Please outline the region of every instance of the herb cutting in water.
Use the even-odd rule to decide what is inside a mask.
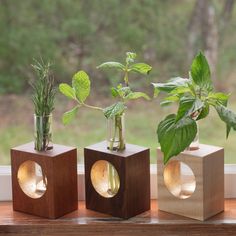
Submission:
[[[130,52],[126,52],[126,59],[124,65],[118,62],[107,62],[103,63],[97,67],[98,69],[109,68],[113,68],[122,71],[124,74],[123,82],[124,80],[124,85],[120,84],[116,87],[111,87],[111,93],[112,97],[117,99],[118,101],[108,107],[104,108],[89,105],[85,103],[86,100],[90,93],[90,85],[91,83],[89,77],[85,71],[80,71],[75,74],[72,79],[72,86],[65,83],[60,84],[59,89],[61,93],[67,97],[76,101],[77,105],[71,110],[63,114],[63,122],[65,125],[70,123],[75,117],[77,112],[80,107],[85,107],[102,111],[105,117],[113,123],[114,121],[114,127],[111,127],[112,131],[111,130],[112,135],[108,141],[108,148],[111,150],[115,150],[120,151],[125,149],[124,129],[122,120],[126,107],[126,103],[130,100],[141,98],[148,100],[150,99],[148,95],[142,92],[135,92],[130,89],[129,75],[132,71],[140,74],[147,75],[151,71],[152,67],[145,63],[134,63],[137,54]]]
[[[124,73],[123,84],[120,84],[116,87],[111,87],[111,94],[113,98],[118,99],[115,103],[108,107],[104,108],[89,105],[85,102],[90,93],[90,87],[91,83],[89,77],[86,72],[81,70],[74,75],[72,79],[72,86],[65,83],[60,84],[59,87],[60,92],[70,99],[76,101],[77,105],[71,110],[65,113],[64,114],[62,120],[65,125],[69,124],[75,117],[79,108],[84,107],[102,111],[108,122],[108,131],[107,148],[112,151],[121,151],[125,149],[124,118],[124,114],[126,107],[126,103],[130,100],[141,98],[148,100],[150,99],[148,95],[142,92],[135,92],[131,90],[129,78],[129,74],[133,72],[144,75],[146,75],[151,71],[152,67],[145,63],[135,63],[136,54],[131,52],[127,52],[126,57],[125,64],[121,64],[120,62],[107,62],[103,63],[96,68],[100,69],[113,68]],[[117,173],[113,166],[108,162],[107,168],[108,178],[108,189],[107,193],[111,195],[116,194],[119,188],[119,176],[117,176]]]
[[[227,107],[229,95],[224,93],[214,91],[209,65],[207,60],[203,53],[201,52],[197,54],[192,63],[189,78],[176,77],[171,79],[165,83],[153,83],[154,89],[154,96],[158,95],[160,91],[167,93],[167,95],[161,103],[161,105],[168,105],[177,102],[178,104],[178,110],[176,114],[171,114],[165,117],[165,119],[160,122],[157,129],[157,134],[161,149],[164,154],[164,164],[166,164],[172,157],[177,155],[189,147],[196,137],[198,132],[197,121],[206,118],[208,115],[211,107],[213,107],[217,112],[221,120],[226,123],[226,137],[228,137],[231,129],[236,130],[236,114]]]

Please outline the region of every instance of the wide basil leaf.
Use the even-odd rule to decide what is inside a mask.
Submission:
[[[149,74],[150,70],[151,72],[152,67],[149,65],[145,63],[135,63],[137,64],[133,64],[130,68],[130,70],[138,73],[145,74]]]
[[[106,62],[104,63],[100,64],[102,65],[97,66],[98,69],[103,68],[118,68],[116,69],[124,70],[125,68],[126,67],[122,64],[118,62]]]
[[[226,136],[227,138],[229,134],[232,127],[235,131],[236,129],[236,114],[232,111],[230,110],[226,107],[222,105],[217,105],[219,106],[214,106],[216,109],[220,118],[221,118],[221,120],[225,122],[227,127],[226,126],[227,130],[226,132]]]
[[[146,94],[142,92],[131,92],[124,98],[128,100],[130,99],[134,99],[143,98],[147,100],[150,100],[150,97]]]
[[[61,83],[59,86],[59,91],[67,97],[71,99],[75,99],[76,97],[75,90],[69,85],[65,83]]]
[[[104,109],[103,108],[103,112],[106,118],[111,118],[115,116],[115,115],[119,115],[123,113],[125,109],[125,107],[124,103],[120,102],[118,102],[114,104]]]
[[[78,106],[69,111],[64,113],[62,119],[64,125],[66,125],[70,123],[75,117],[77,113],[78,109]]]
[[[188,117],[184,117],[176,123],[176,114],[172,114],[168,116],[162,121],[160,123],[157,130],[158,140],[161,146],[161,151],[163,152],[164,156],[164,164],[166,164],[170,158],[177,155],[188,147],[194,139],[197,133],[197,125],[195,121]]]
[[[82,103],[84,102],[90,93],[90,82],[89,77],[86,72],[82,71],[79,71],[73,76],[72,81],[72,85],[75,90],[76,96],[78,100]]]
[[[195,84],[199,85],[200,87],[201,88],[206,89],[208,92],[212,90],[213,88],[212,82],[210,77],[211,75],[209,65],[205,56],[200,52],[194,59],[191,66],[191,77]]]
[[[156,97],[159,93],[161,91],[169,93],[173,90],[177,88],[178,87],[188,87],[188,83],[190,83],[190,80],[185,78],[177,77],[175,78],[173,78],[165,83],[152,83],[152,84],[154,87],[154,97]]]

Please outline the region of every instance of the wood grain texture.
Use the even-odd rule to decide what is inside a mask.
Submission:
[[[158,151],[158,191],[159,209],[168,212],[181,215],[195,219],[201,220],[205,220],[214,215],[224,210],[224,148],[201,144],[199,150],[191,151],[185,151],[175,157],[173,157],[169,163],[172,161],[176,161],[182,162],[188,165],[194,173],[196,184],[196,189],[190,197],[186,199],[180,199],[174,196],[166,187],[163,175],[164,172],[163,155],[159,148]]]
[[[149,149],[134,145],[127,144],[125,150],[120,152],[107,150],[106,142],[102,142],[85,148],[84,152],[85,162],[85,176],[86,198],[86,205],[88,209],[106,213],[115,216],[127,219],[150,209],[150,164]],[[94,162],[104,160],[109,162],[114,166],[118,173],[120,180],[120,187],[118,192],[113,198],[106,198],[97,193],[92,184],[90,174]]]
[[[0,203],[0,235],[14,236],[27,236],[31,235],[36,236],[43,235],[47,236],[64,235],[69,236],[73,235],[94,236],[112,236],[110,235],[119,236],[167,236],[171,235],[198,236],[200,235],[205,236],[236,236],[236,199],[227,199],[225,202],[225,211],[213,217],[206,221],[202,222],[188,218],[167,213],[157,210],[158,206],[156,200],[153,200],[151,204],[151,210],[128,220],[123,220],[100,213],[88,210],[86,210],[84,202],[79,202],[79,209],[56,220],[52,220],[17,212],[12,211],[12,203],[10,202]]]
[[[44,152],[39,152],[35,151],[33,142],[11,149],[12,178],[13,200],[13,208],[14,210],[49,218],[57,218],[72,211],[77,210],[78,204],[77,175],[77,152],[75,148],[54,144],[54,148],[52,150]],[[33,161],[39,164],[42,168],[47,178],[47,189],[45,193],[42,197],[35,199],[27,196],[22,190],[19,184],[17,176],[18,170],[21,164],[26,161]]]

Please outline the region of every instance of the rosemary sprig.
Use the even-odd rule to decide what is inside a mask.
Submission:
[[[30,85],[33,87],[34,92],[32,96],[32,100],[34,105],[35,115],[35,149],[38,151],[44,151],[52,149],[52,145],[49,144],[52,140],[51,125],[51,120],[50,115],[54,109],[54,104],[56,91],[54,87],[54,79],[50,71],[51,63],[44,63],[41,58],[41,62],[35,60],[35,64],[32,65],[37,75],[37,80]]]
[[[54,110],[54,106],[56,90],[54,87],[54,79],[52,75],[50,70],[52,66],[50,62],[45,63],[42,59],[41,59],[40,63],[39,61],[35,60],[35,64],[32,65],[37,75],[37,80],[33,83],[31,85],[33,89],[34,92],[32,98],[34,106],[35,114],[35,115],[40,116],[48,116]]]

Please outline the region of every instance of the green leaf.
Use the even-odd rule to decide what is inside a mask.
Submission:
[[[147,100],[150,100],[150,97],[146,94],[142,92],[131,92],[124,98],[130,100],[130,99],[134,99],[143,98]]]
[[[226,137],[227,139],[231,130],[231,126],[230,125],[226,125]]]
[[[191,76],[194,83],[200,86],[200,88],[206,89],[208,92],[212,90],[213,88],[212,82],[210,76],[210,70],[209,65],[205,56],[200,52],[194,59],[191,66]]]
[[[186,86],[188,87],[184,86],[179,86],[181,87],[178,87],[174,89],[169,93],[173,94],[177,95],[175,94],[182,95],[188,93],[193,95],[192,90],[191,91],[190,87]]]
[[[195,98],[189,97],[183,97],[180,99],[178,111],[176,117],[176,121],[180,120],[181,119],[186,115],[188,114],[193,105],[195,101]]]
[[[120,84],[117,88],[118,92],[120,96],[120,97],[125,98],[129,93],[130,95],[131,91],[130,87],[125,86],[127,87],[122,87]]]
[[[152,83],[152,84],[154,87],[154,97],[156,97],[159,93],[161,91],[169,93],[175,89],[179,87],[188,87],[188,83],[192,82],[188,79],[183,78],[179,77],[175,77],[177,78],[173,78],[165,83]]]
[[[62,119],[64,125],[66,125],[70,123],[75,117],[77,113],[78,109],[78,106],[75,107],[71,110],[64,113]]]
[[[192,97],[182,97],[180,100],[179,108],[177,113],[176,120],[177,121],[181,119],[185,116],[188,116],[192,118],[197,116],[199,115],[194,113],[199,112],[201,112],[202,107],[203,109],[204,104],[200,99]]]
[[[185,117],[180,120],[176,123],[176,114],[172,114],[168,116],[162,121],[160,123],[157,130],[158,140],[161,146],[161,150],[164,154],[164,164],[166,164],[170,158],[177,155],[188,147],[194,139],[197,133],[197,125],[195,121],[188,117]]]
[[[103,112],[106,118],[111,118],[115,116],[115,115],[119,115],[123,113],[125,109],[125,107],[124,103],[120,102],[118,102],[114,104],[104,109],[103,108]]]
[[[161,101],[160,104],[163,108],[164,107],[169,105],[173,103],[172,101]]]
[[[127,64],[132,63],[133,63],[137,55],[135,54],[137,53],[130,52],[126,52],[126,62]]]
[[[101,65],[97,66],[98,69],[103,68],[116,68],[121,70],[125,70],[125,66],[122,64],[118,62],[107,62],[103,63]]]
[[[151,72],[152,67],[149,65],[145,63],[135,63],[137,64],[134,64],[129,68],[131,72],[132,71],[142,74],[149,74],[150,70]]]
[[[202,108],[200,113],[196,120],[198,121],[199,120],[203,119],[208,116],[210,109],[209,104],[208,103],[204,103],[204,104],[203,108]]]
[[[113,87],[111,89],[111,93],[113,97],[115,97],[119,96],[119,93],[117,89]]]
[[[59,86],[59,90],[62,94],[71,99],[75,99],[76,98],[75,91],[71,86],[65,83],[61,83]]]
[[[220,105],[227,106],[228,98],[229,100],[229,95],[219,92],[217,93],[210,92],[212,93],[209,93],[208,98],[212,104],[216,105]]]
[[[179,101],[179,96],[175,95],[170,95],[172,96],[168,96],[163,99],[165,100],[161,102],[160,105],[163,106],[169,105],[174,102]]]
[[[199,112],[201,112],[202,109],[204,105],[204,101],[203,103],[199,98],[195,98],[194,102],[192,106],[189,110],[187,114],[188,115],[193,118],[194,116],[194,118],[199,115]],[[198,114],[194,114],[197,113],[198,113]]]
[[[86,72],[82,71],[79,71],[73,76],[72,81],[72,85],[75,91],[77,99],[82,103],[84,102],[89,95],[90,93],[90,82],[89,77]]]
[[[126,52],[126,56],[132,59],[135,59],[137,55],[136,53],[132,52]]]
[[[217,105],[219,106],[214,106],[216,110],[217,111],[219,116],[221,119],[221,120],[225,122],[227,127],[226,126],[227,130],[226,132],[226,136],[227,138],[232,127],[235,131],[236,129],[236,114],[232,111],[230,110],[226,107],[222,105]]]

